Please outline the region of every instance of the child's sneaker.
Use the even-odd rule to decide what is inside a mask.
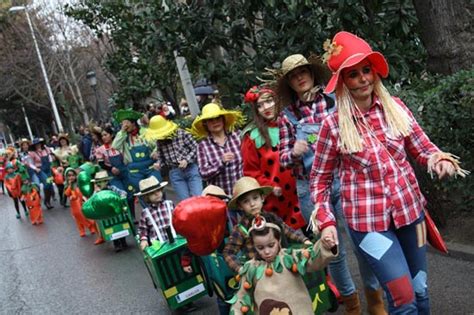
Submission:
[[[25,211],[25,216],[28,217],[29,216],[29,212],[27,211]]]
[[[17,220],[18,219],[22,218],[21,217],[21,216],[18,212],[16,215]]]

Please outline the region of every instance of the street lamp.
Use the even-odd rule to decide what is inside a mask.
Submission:
[[[30,138],[30,139],[32,142],[34,138],[33,137],[32,131],[29,123],[29,120],[24,107],[25,106],[21,105],[24,116],[25,121]]]
[[[48,95],[50,100],[57,125],[60,133],[64,132],[64,131],[59,115],[50,84],[40,51],[37,42],[33,27],[28,11],[27,7],[23,6],[14,6],[9,9],[9,12],[15,12],[24,10],[26,15],[29,26],[31,32],[35,47],[36,51],[40,64],[43,76],[47,89]]]
[[[90,87],[94,90],[96,102],[96,111],[95,109],[96,116],[99,116],[100,111],[100,107],[98,95],[97,90],[97,79],[95,71],[89,71],[86,75],[86,80],[87,78]]]

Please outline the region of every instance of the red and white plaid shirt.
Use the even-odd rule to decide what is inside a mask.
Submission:
[[[400,99],[393,99],[409,114],[412,126],[412,130],[408,137],[395,139],[388,136],[388,129],[381,104],[376,100],[364,116],[371,130],[358,130],[363,134],[364,151],[351,154],[343,153],[338,146],[340,142],[337,112],[330,115],[323,121],[316,146],[316,153],[310,176],[310,186],[312,199],[315,204],[317,226],[322,229],[330,225],[335,225],[335,219],[330,207],[330,194],[333,170],[339,167],[339,173],[341,180],[341,200],[347,222],[352,229],[362,232],[384,231],[388,230],[393,219],[396,228],[408,225],[415,221],[420,215],[426,202],[419,188],[414,171],[407,159],[407,153],[421,165],[426,166],[430,156],[439,150],[429,139],[418,124],[410,111]],[[353,119],[362,120],[362,115]]]

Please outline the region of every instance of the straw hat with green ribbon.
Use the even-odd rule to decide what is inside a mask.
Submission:
[[[229,132],[235,129],[236,125],[240,124],[244,121],[244,117],[240,111],[231,110],[227,110],[223,108],[219,105],[214,103],[209,103],[203,107],[201,115],[197,116],[194,121],[192,125],[191,132],[195,137],[200,138],[204,138],[208,136],[208,132],[204,124],[204,120],[216,118],[222,116],[225,118],[225,130]]]
[[[148,128],[144,134],[144,136],[147,141],[151,141],[162,140],[172,138],[175,134],[179,127],[176,123],[166,119],[160,115],[156,115],[151,118]]]
[[[113,115],[116,121],[120,123],[124,120],[136,121],[136,120],[140,119],[143,115],[142,113],[138,112],[135,111],[129,108],[130,109],[121,109],[116,111]]]

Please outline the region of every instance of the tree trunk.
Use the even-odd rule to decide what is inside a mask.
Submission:
[[[452,74],[463,69],[470,69],[474,61],[473,20],[474,6],[470,0],[413,0],[419,22],[421,39],[428,53],[428,71],[443,74]]]

